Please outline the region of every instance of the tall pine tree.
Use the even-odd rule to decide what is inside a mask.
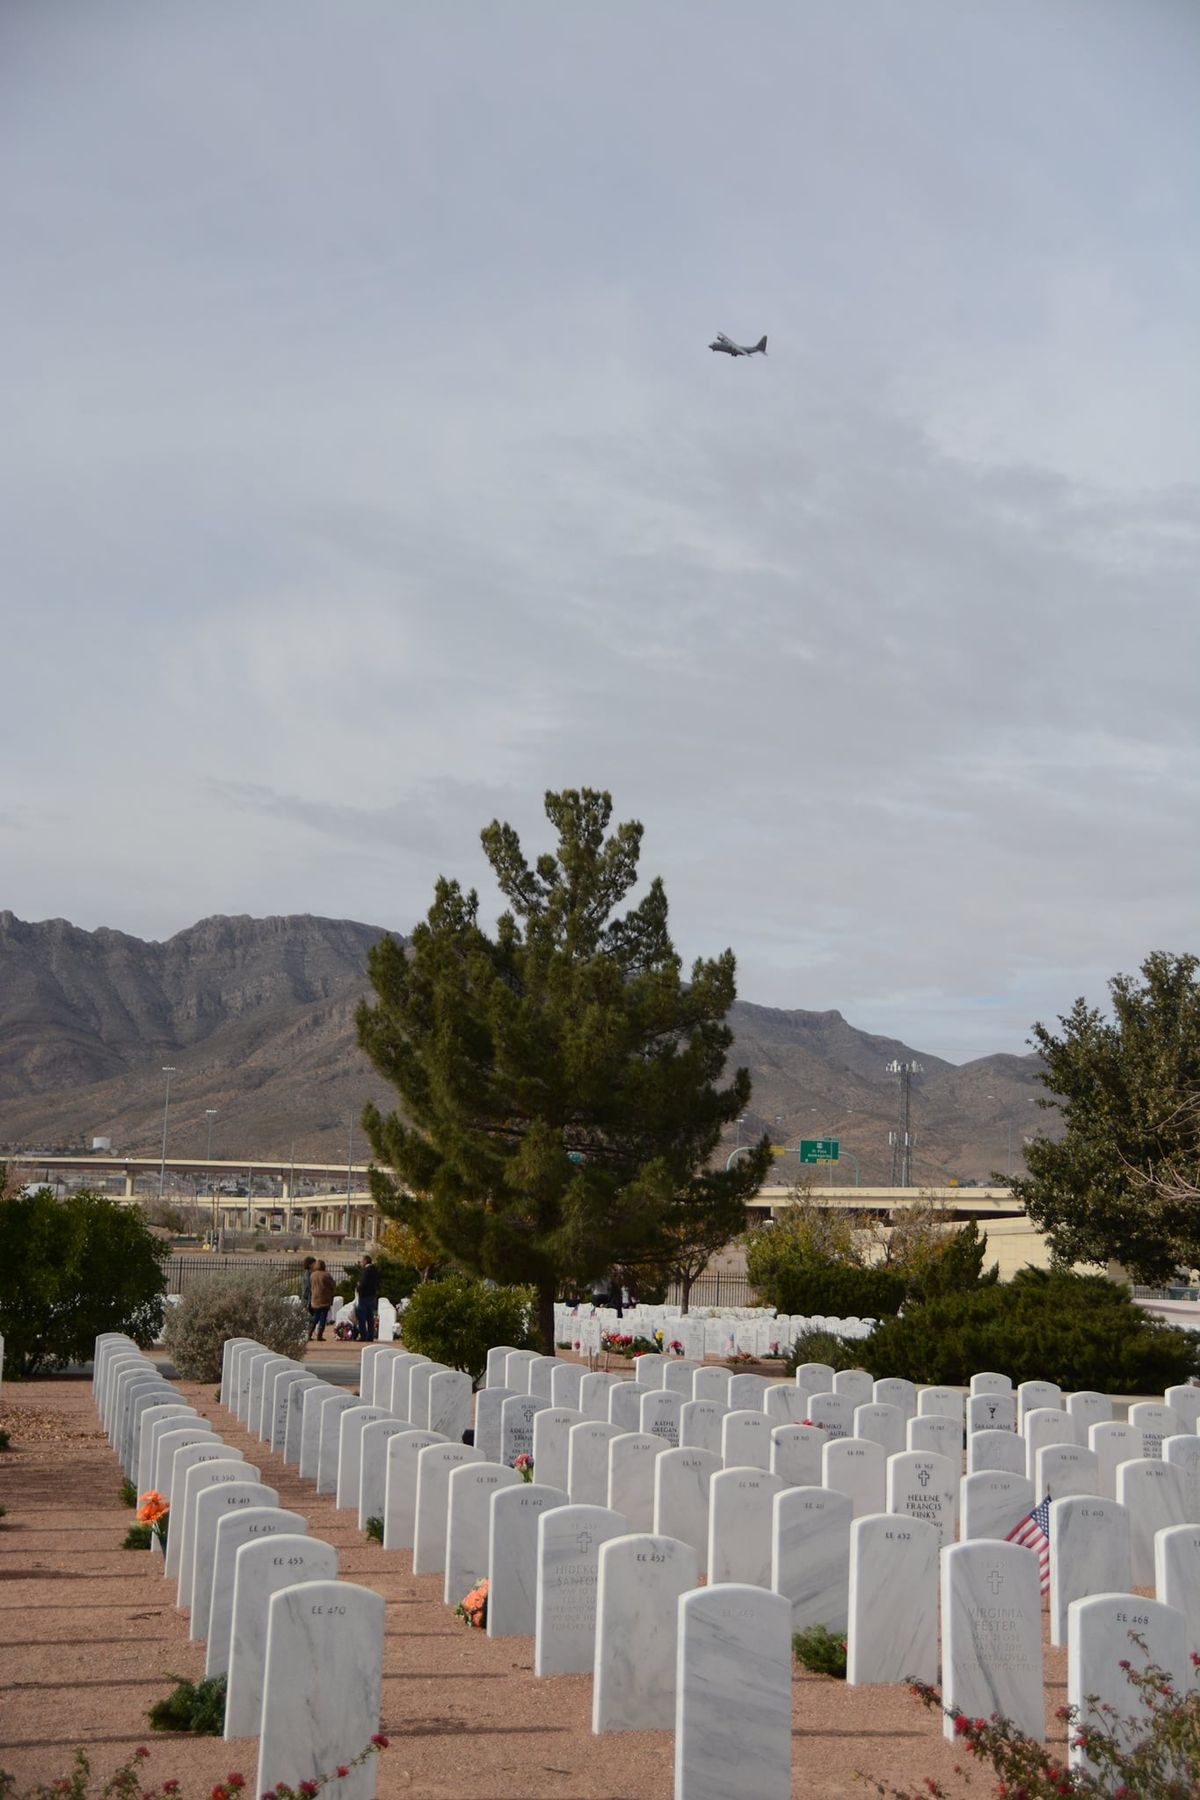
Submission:
[[[369,1106],[363,1120],[375,1158],[372,1192],[385,1214],[417,1218],[450,1258],[478,1276],[536,1287],[542,1340],[553,1350],[553,1302],[564,1283],[586,1283],[616,1267],[676,1259],[689,1234],[700,1244],[734,1236],[744,1226],[744,1208],[771,1166],[767,1137],[730,1170],[708,1167],[724,1127],[746,1109],[752,1084],[745,1068],[721,1085],[732,1034],[724,1019],[736,995],[734,954],[696,961],[686,982],[668,931],[667,899],[658,878],[627,912],[616,911],[637,882],[642,826],[628,821],[607,835],[613,806],[609,794],[586,789],[545,795],[545,809],[559,842],[530,868],[513,827],[494,822],[480,834],[483,848],[508,907],[491,937],[479,924],[477,895],[444,878],[408,949],[387,937],[372,952],[368,970],[377,1000],[358,1009],[358,1040],[375,1067],[398,1091],[399,1109],[386,1115]]]

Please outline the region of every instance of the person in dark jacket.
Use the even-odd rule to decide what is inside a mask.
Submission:
[[[380,1288],[380,1271],[369,1255],[365,1253],[356,1286],[356,1320],[360,1339],[365,1342],[371,1342],[375,1336],[375,1317]]]

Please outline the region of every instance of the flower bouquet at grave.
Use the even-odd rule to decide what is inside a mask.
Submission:
[[[153,1489],[140,1496],[135,1517],[138,1523],[150,1527],[151,1534],[149,1547],[165,1554],[169,1527],[169,1504],[162,1494]]]
[[[605,1331],[601,1335],[601,1350],[606,1353],[622,1356],[627,1359],[633,1355],[634,1338],[628,1334]]]
[[[532,1456],[527,1453],[520,1453],[515,1457],[511,1466],[520,1474],[523,1481],[527,1483],[532,1483],[534,1478],[534,1466]]]
[[[455,1615],[472,1628],[485,1629],[487,1621],[487,1608],[489,1585],[488,1579],[484,1578],[471,1590],[455,1608]]]
[[[669,1352],[674,1355],[682,1357],[684,1353],[684,1348],[682,1342],[678,1339],[672,1339],[669,1345]]]

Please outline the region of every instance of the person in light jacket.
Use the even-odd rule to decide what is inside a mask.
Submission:
[[[324,1341],[324,1331],[329,1309],[335,1297],[335,1283],[323,1260],[317,1260],[311,1275],[310,1301],[309,1310],[310,1317],[309,1340],[315,1335],[317,1341]]]

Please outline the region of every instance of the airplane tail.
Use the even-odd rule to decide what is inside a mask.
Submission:
[[[767,347],[767,337],[765,333],[754,347],[754,350],[765,355]]]

